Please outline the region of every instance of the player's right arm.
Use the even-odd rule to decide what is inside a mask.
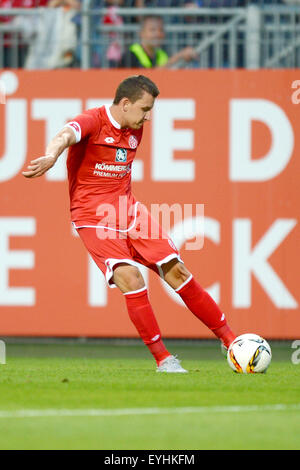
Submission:
[[[70,127],[64,127],[50,142],[47,147],[45,155],[31,161],[27,168],[27,171],[22,172],[23,176],[28,178],[32,178],[41,176],[55,164],[58,158],[63,152],[67,148],[77,142],[76,137],[73,131]]]

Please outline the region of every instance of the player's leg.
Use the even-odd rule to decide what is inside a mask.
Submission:
[[[165,281],[169,284],[182,299],[191,312],[205,324],[223,343],[227,349],[231,343],[236,337],[228,325],[224,314],[212,298],[200,285],[194,278],[184,265],[184,264],[177,259],[174,259],[161,266],[164,276]]]
[[[148,236],[130,233],[131,243],[135,251],[141,258],[143,264],[147,263],[149,267],[153,269],[179,294],[186,305],[194,315],[202,321],[222,342],[227,348],[235,338],[235,336],[228,325],[224,314],[208,293],[203,289],[186,268],[180,258],[178,250],[172,241],[155,220],[151,217],[146,208],[141,207],[148,230]],[[139,256],[134,256],[134,259],[138,260]],[[152,231],[153,226],[157,232]],[[153,233],[156,233],[156,237],[153,237]]]
[[[96,229],[90,228],[81,228],[77,231],[79,235],[93,259],[106,278],[109,287],[118,287],[124,295],[129,315],[140,336],[149,349],[158,364],[170,355],[161,340],[161,334],[149,301],[147,290],[142,276],[132,256],[127,244],[126,240],[116,239],[98,239]]]
[[[121,262],[115,266],[113,272],[113,276],[112,280],[115,285],[120,289],[123,294],[129,293],[133,291],[139,291],[145,288],[145,284],[144,280],[140,271],[137,267],[131,265],[124,262]]]
[[[129,315],[131,320],[143,341],[155,359],[158,366],[170,355],[161,338],[161,333],[149,300],[147,288],[145,285],[144,280],[138,268],[129,264],[123,263],[117,265],[114,269],[113,280],[114,284],[118,287],[124,295]]]

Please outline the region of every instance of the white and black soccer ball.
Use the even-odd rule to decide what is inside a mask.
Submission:
[[[247,374],[256,373],[264,373],[269,366],[272,358],[272,354],[270,346],[265,339],[255,334],[248,333],[238,336],[231,344],[227,353],[227,360],[229,365],[235,372]]]

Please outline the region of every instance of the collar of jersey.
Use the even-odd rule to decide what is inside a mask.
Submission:
[[[105,105],[105,109],[108,117],[111,123],[115,128],[120,129],[121,129],[121,127],[119,123],[112,117],[109,107],[109,105]]]

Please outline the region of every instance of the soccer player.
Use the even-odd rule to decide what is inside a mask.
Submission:
[[[72,223],[90,254],[105,276],[109,287],[118,287],[124,296],[130,318],[143,341],[149,349],[157,363],[157,372],[180,373],[187,372],[181,365],[179,360],[166,349],[161,337],[161,333],[149,300],[147,289],[137,263],[141,263],[161,276],[175,291],[182,299],[190,311],[210,329],[221,341],[226,349],[236,337],[228,325],[224,314],[210,296],[199,284],[183,263],[175,246],[168,236],[152,218],[146,209],[140,202],[136,201],[131,189],[131,166],[142,137],[144,123],[150,120],[150,112],[159,93],[157,86],[147,77],[140,75],[127,77],[118,87],[112,105],[88,110],[67,123],[64,127],[52,140],[47,147],[45,155],[32,161],[23,175],[28,178],[40,177],[53,166],[63,151],[70,146],[67,163],[69,183],[70,204]]]

